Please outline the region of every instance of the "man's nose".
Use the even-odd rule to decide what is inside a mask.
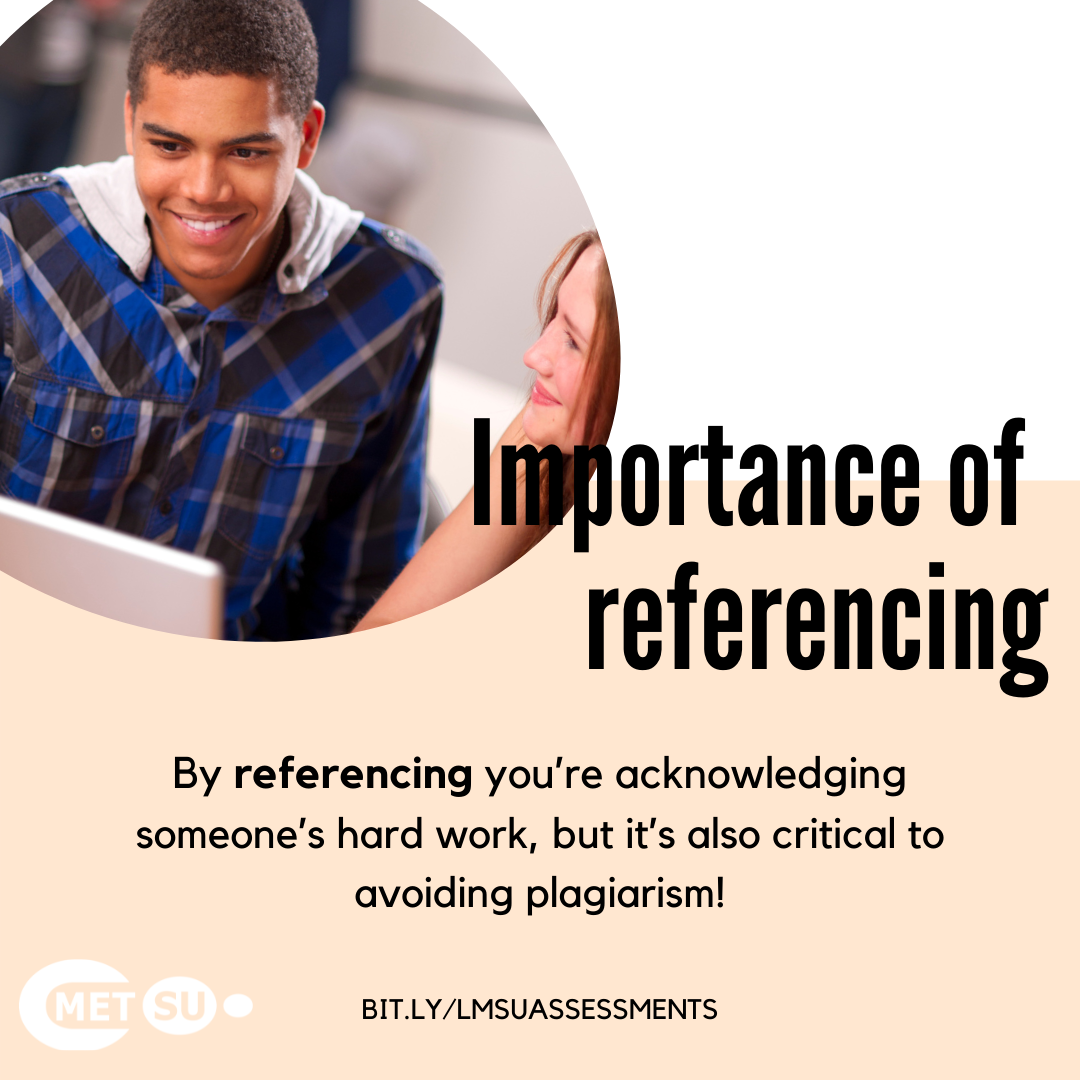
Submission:
[[[231,188],[224,170],[214,156],[194,154],[185,173],[182,195],[193,202],[203,205],[225,202],[231,198]]]

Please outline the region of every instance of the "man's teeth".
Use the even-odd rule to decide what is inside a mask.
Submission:
[[[202,221],[185,218],[180,218],[186,225],[195,230],[209,233],[219,230],[230,224],[229,220],[211,221]]]

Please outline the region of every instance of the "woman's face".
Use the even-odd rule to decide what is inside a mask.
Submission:
[[[536,446],[556,445],[565,453],[572,453],[574,446],[583,443],[586,409],[576,407],[596,318],[595,282],[601,256],[601,249],[594,243],[581,254],[559,289],[556,314],[537,341],[524,355],[524,364],[536,372],[536,379],[523,418],[525,435]]]

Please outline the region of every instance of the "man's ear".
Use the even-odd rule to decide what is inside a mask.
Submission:
[[[317,100],[303,121],[302,130],[302,143],[296,167],[303,169],[310,164],[315,154],[325,124],[326,110]]]
[[[130,90],[125,94],[124,109],[125,144],[127,154],[133,156],[134,152],[133,127],[134,108],[132,104]]]

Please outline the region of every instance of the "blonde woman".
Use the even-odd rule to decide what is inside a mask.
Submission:
[[[597,233],[592,230],[571,238],[544,274],[538,292],[538,311],[543,329],[538,341],[525,353],[524,362],[536,375],[528,403],[502,436],[490,460],[492,492],[501,489],[501,446],[558,446],[563,455],[562,492],[550,492],[543,465],[540,525],[525,524],[523,484],[519,484],[518,524],[474,525],[473,492],[449,515],[355,629],[361,631],[405,619],[452,600],[497,575],[538,542],[549,529],[546,505],[551,498],[560,498],[564,512],[572,506],[574,486],[573,450],[576,445],[600,445],[608,439],[617,401],[620,367],[620,344],[616,305],[606,258]]]

